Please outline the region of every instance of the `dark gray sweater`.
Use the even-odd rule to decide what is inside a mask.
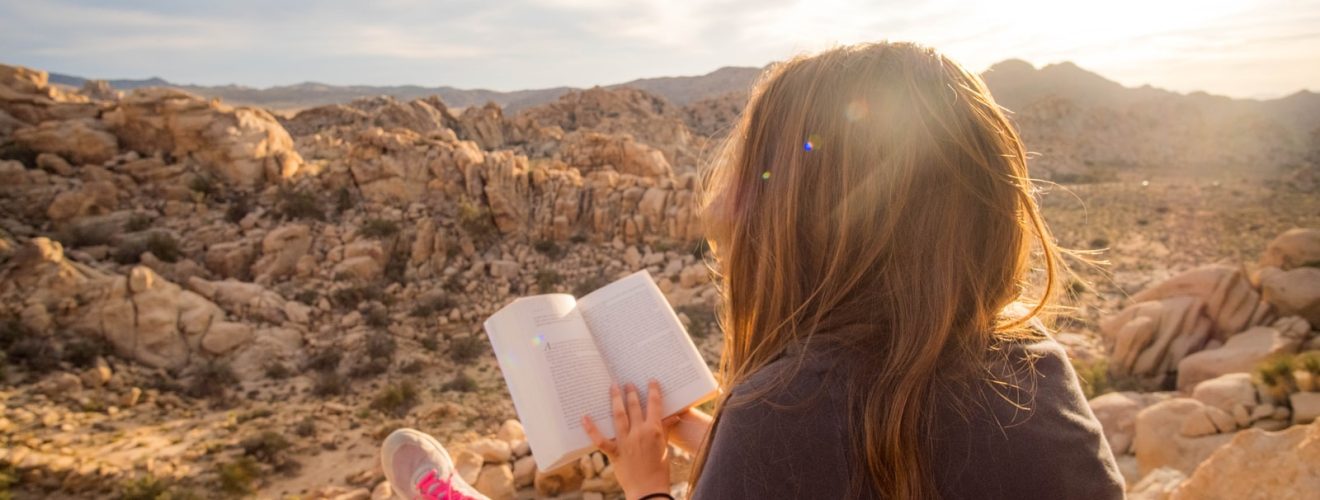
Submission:
[[[933,434],[932,470],[937,488],[943,499],[1111,499],[1124,497],[1124,483],[1100,427],[1081,392],[1073,370],[1062,347],[1052,340],[1008,346],[1001,374],[1026,392],[1003,398],[988,389],[961,399],[978,402],[964,409],[940,408]],[[729,404],[715,429],[708,459],[692,498],[697,500],[795,498],[880,498],[875,491],[849,492],[851,474],[861,461],[853,458],[854,438],[848,429],[843,378],[850,361],[846,353],[815,348],[784,356],[733,389],[732,400],[746,400],[744,404]],[[792,376],[788,382],[759,399],[745,398],[784,376]],[[1021,369],[1023,359],[1034,358],[1034,371]],[[1030,407],[1024,410],[1008,402],[1010,398]],[[793,372],[800,358],[802,369]]]

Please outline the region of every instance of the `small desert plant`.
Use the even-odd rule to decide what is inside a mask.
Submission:
[[[97,358],[105,354],[108,350],[106,342],[98,338],[78,337],[66,343],[63,353],[63,360],[78,368],[89,368],[94,364]]]
[[[295,300],[306,305],[314,305],[319,298],[319,292],[312,289],[308,289],[297,292],[294,297]]]
[[[120,500],[162,500],[175,498],[171,493],[171,487],[168,482],[148,474],[122,483],[118,492]]]
[[[423,363],[418,360],[411,360],[400,367],[399,371],[402,373],[411,375],[416,374],[421,372],[424,367]]]
[[[228,363],[217,360],[210,360],[200,366],[192,377],[191,382],[186,391],[188,395],[197,398],[208,398],[223,397],[227,392],[228,388],[237,384],[238,380],[236,375]]]
[[[693,337],[700,338],[707,338],[718,326],[715,311],[710,306],[688,305],[676,308],[676,312],[684,315],[689,319],[688,331]]]
[[[263,463],[274,465],[283,461],[285,451],[291,447],[291,443],[279,433],[272,431],[265,431],[257,435],[243,440],[240,445],[245,455]]]
[[[249,196],[245,194],[240,194],[231,200],[225,212],[225,219],[230,222],[237,224],[251,212],[252,208]]]
[[[173,237],[167,233],[159,232],[154,232],[146,239],[146,250],[151,252],[155,256],[161,260],[170,263],[177,262],[182,255],[177,242]]]
[[[56,238],[65,246],[71,248],[78,248],[105,245],[111,244],[113,237],[113,228],[105,225],[73,224],[60,233]]]
[[[441,295],[422,302],[416,305],[410,312],[410,316],[422,318],[444,313],[450,309],[455,305],[453,300],[447,295]]]
[[[299,422],[294,428],[294,433],[302,438],[310,437],[316,434],[316,428],[315,421],[310,415]]]
[[[325,214],[320,201],[313,192],[303,190],[283,189],[278,194],[277,207],[281,216],[287,219],[307,219],[321,221],[325,220]]]
[[[1096,250],[1108,248],[1110,245],[1110,241],[1106,238],[1102,237],[1098,237],[1091,240],[1089,243],[1090,248]]]
[[[385,279],[393,283],[404,283],[406,275],[407,265],[410,257],[400,248],[392,253],[383,271]]]
[[[143,213],[133,213],[124,225],[124,230],[128,232],[138,232],[150,229],[154,220],[150,215]]]
[[[188,186],[190,190],[204,198],[208,198],[214,196],[219,190],[218,186],[214,180],[209,176],[205,175],[194,175],[189,181]]]
[[[46,373],[58,369],[61,357],[61,350],[51,337],[23,329],[27,333],[7,346],[6,362],[23,366],[28,370],[35,373]]]
[[[390,323],[390,317],[387,309],[380,307],[373,307],[368,309],[364,315],[364,321],[367,326],[378,328],[387,327]]]
[[[439,346],[438,335],[432,331],[421,339],[420,343],[424,349],[433,352],[437,350]]]
[[[391,360],[397,348],[397,345],[392,335],[386,331],[379,331],[368,336],[366,340],[366,350],[369,357],[373,359]]]
[[[552,259],[559,259],[564,255],[564,251],[557,243],[552,240],[539,240],[533,244],[533,248],[538,252]]]
[[[272,380],[281,380],[286,379],[292,376],[292,371],[283,363],[273,361],[265,366],[265,375]]]
[[[246,496],[255,493],[255,483],[260,475],[260,465],[250,457],[244,456],[229,462],[217,464],[218,486],[221,491],[236,496]]]
[[[1089,363],[1076,360],[1071,360],[1085,397],[1089,400],[1115,390],[1109,375],[1107,361],[1101,359]]]
[[[573,295],[579,297],[586,295],[599,288],[604,286],[610,282],[603,274],[595,274],[578,283],[573,290]]]
[[[379,285],[373,284],[361,284],[339,289],[332,293],[331,300],[340,307],[351,308],[355,308],[363,302],[370,301],[377,301],[388,305],[394,299],[388,296]]]
[[[452,360],[457,363],[466,363],[476,359],[481,353],[484,347],[484,342],[476,336],[470,336],[458,337],[451,339],[449,347],[449,353]]]
[[[476,381],[470,376],[465,373],[459,373],[452,379],[444,384],[440,388],[441,391],[468,392],[475,392],[478,388]]]
[[[497,236],[498,231],[488,211],[468,200],[462,200],[458,206],[460,227],[474,240],[480,242],[489,242]]]
[[[341,187],[336,191],[335,208],[336,213],[341,215],[350,210],[356,206],[356,202],[352,195],[352,192],[346,187]]]
[[[372,402],[371,407],[385,415],[397,417],[406,416],[408,412],[417,402],[417,392],[411,381],[404,381],[396,385],[387,386]]]
[[[385,219],[373,218],[365,221],[362,226],[358,231],[359,235],[366,238],[379,239],[387,239],[396,235],[399,231],[399,227],[397,223]]]
[[[536,281],[540,291],[546,293],[553,291],[554,287],[562,283],[563,279],[562,275],[557,271],[550,269],[544,269],[537,272],[536,277]]]
[[[334,371],[319,372],[312,390],[314,395],[321,397],[325,397],[337,395],[341,395],[347,392],[347,382],[342,375]]]
[[[341,351],[332,347],[321,350],[311,355],[308,359],[306,368],[318,372],[332,372],[338,369],[342,355]]]

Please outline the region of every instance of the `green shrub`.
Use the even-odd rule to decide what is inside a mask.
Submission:
[[[313,387],[313,394],[320,397],[325,397],[337,395],[344,395],[347,391],[347,382],[342,375],[335,371],[325,371],[319,373]]]
[[[366,350],[369,357],[373,359],[391,360],[397,348],[396,342],[391,334],[386,331],[377,331],[366,338]]]
[[[315,304],[319,298],[319,292],[312,289],[308,289],[297,292],[294,297],[294,299],[303,304],[311,306]]]
[[[356,206],[356,201],[353,196],[351,191],[346,187],[341,187],[336,192],[335,212],[340,215],[350,210]]]
[[[210,360],[200,366],[193,375],[190,384],[186,389],[187,394],[195,398],[209,398],[222,397],[227,394],[228,388],[238,383],[238,378],[228,363],[217,360]]]
[[[188,184],[189,189],[205,198],[209,198],[218,193],[219,188],[215,181],[210,176],[202,174],[192,176]]]
[[[176,498],[171,493],[171,484],[148,474],[134,479],[123,482],[120,486],[118,494],[120,500],[163,500]]]
[[[1108,364],[1106,360],[1101,359],[1088,363],[1072,360],[1072,363],[1085,397],[1089,400],[1114,390],[1108,371]]]
[[[66,343],[63,353],[63,360],[78,368],[89,368],[93,366],[97,358],[101,357],[108,351],[108,347],[105,341],[99,338],[90,338],[80,336]]]
[[[490,242],[498,236],[498,231],[490,214],[485,208],[477,205],[468,200],[462,200],[458,206],[460,227],[476,242]]]
[[[27,334],[10,344],[7,348],[6,362],[24,366],[28,370],[35,373],[47,373],[59,368],[59,362],[62,356],[59,346],[55,344],[51,337],[34,332],[28,332]]]
[[[484,351],[485,342],[481,339],[475,336],[470,335],[468,336],[451,338],[449,349],[451,359],[457,363],[466,363],[476,359]]]
[[[602,274],[595,274],[578,283],[573,290],[573,295],[577,297],[581,297],[590,293],[597,289],[609,284],[609,280]]]
[[[225,216],[227,221],[237,224],[249,214],[252,209],[250,197],[245,194],[240,194],[233,198],[226,209]]]
[[[316,434],[316,427],[314,418],[310,416],[307,416],[296,425],[294,429],[294,433],[299,436],[305,438],[313,436]]]
[[[97,224],[71,224],[57,235],[55,239],[67,248],[80,248],[104,245],[108,245],[113,241],[114,233],[113,227]]]
[[[320,201],[314,193],[305,190],[281,189],[277,195],[277,210],[284,219],[305,219],[321,221],[325,221],[325,214]]]
[[[182,255],[182,253],[178,246],[178,242],[169,233],[155,232],[148,237],[146,243],[146,249],[156,257],[163,261],[171,263],[177,262]]]
[[[332,372],[338,369],[342,356],[342,352],[336,348],[330,347],[319,351],[311,355],[308,359],[306,368],[312,370],[319,372]]]
[[[475,379],[465,373],[460,372],[452,379],[444,384],[440,388],[441,391],[450,391],[466,393],[478,391],[478,386]]]
[[[439,346],[438,335],[433,331],[421,338],[420,343],[424,349],[433,352],[437,350]]]
[[[709,306],[689,305],[676,308],[676,312],[687,316],[689,323],[687,328],[690,335],[697,338],[706,338],[718,328],[718,322],[716,314],[713,308]]]
[[[399,371],[405,374],[414,375],[421,372],[424,367],[424,365],[421,361],[417,360],[411,360],[400,367]]]
[[[362,302],[373,301],[380,302],[387,305],[393,302],[393,298],[384,292],[383,288],[376,284],[361,284],[339,289],[332,293],[331,299],[337,306],[345,308],[357,308]]]
[[[281,380],[286,379],[292,376],[292,372],[285,364],[278,362],[271,362],[265,366],[265,375],[272,380]]]
[[[372,402],[371,407],[383,414],[400,418],[406,416],[409,410],[417,404],[417,392],[411,381],[404,381],[396,385],[387,386]]]
[[[369,358],[357,364],[352,367],[349,372],[349,376],[353,378],[365,378],[372,377],[386,373],[389,368],[389,361],[377,358]]]
[[[555,286],[563,283],[563,277],[559,272],[551,269],[544,269],[537,272],[536,276],[536,280],[538,288],[542,293],[549,293],[553,291]]]
[[[382,307],[373,307],[368,309],[364,315],[364,321],[366,325],[377,328],[382,328],[387,327],[390,323],[390,317],[388,311]]]
[[[373,218],[365,221],[363,225],[358,231],[359,235],[366,238],[379,239],[388,239],[399,233],[399,225],[393,221],[383,219]]]
[[[250,457],[242,456],[231,462],[217,464],[218,484],[220,491],[235,496],[244,496],[253,494],[255,490],[255,483],[260,475],[260,465]]]
[[[291,443],[279,433],[272,431],[265,431],[257,435],[243,440],[240,445],[245,455],[263,463],[274,465],[283,461],[285,451],[291,447]]]
[[[563,250],[554,240],[539,240],[533,244],[533,248],[538,252],[552,259],[560,259],[564,254]]]
[[[144,231],[151,228],[154,220],[150,215],[143,213],[133,213],[124,225],[124,230],[128,232],[137,232]]]
[[[440,314],[446,314],[448,310],[455,306],[454,301],[447,295],[441,295],[421,302],[415,306],[410,312],[410,316],[419,318],[430,317]]]

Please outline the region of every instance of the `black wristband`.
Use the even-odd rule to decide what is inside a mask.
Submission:
[[[657,493],[653,493],[639,498],[638,500],[646,500],[659,499],[676,500],[671,494],[664,492],[659,492]]]

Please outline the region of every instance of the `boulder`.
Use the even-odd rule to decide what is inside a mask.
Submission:
[[[532,485],[534,481],[537,469],[534,457],[529,456],[525,456],[514,462],[513,467],[514,484],[515,488],[521,489]]]
[[[496,437],[512,444],[526,439],[525,431],[521,423],[515,419],[509,419],[504,422],[496,433]]]
[[[262,256],[252,265],[252,273],[258,283],[269,283],[293,273],[299,260],[310,251],[312,240],[309,226],[302,224],[290,224],[271,231],[262,239]]]
[[[1260,267],[1274,267],[1286,270],[1309,265],[1315,265],[1320,262],[1320,229],[1294,228],[1281,234],[1269,243],[1263,253],[1259,263]]]
[[[1301,316],[1313,325],[1320,325],[1320,267],[1299,267],[1286,271],[1269,269],[1261,273],[1261,287],[1265,300],[1274,306],[1281,314]]]
[[[1196,426],[1201,424],[1187,424],[1188,420],[1207,419],[1204,423],[1213,426],[1206,416],[1206,406],[1198,400],[1187,398],[1174,398],[1151,405],[1138,413],[1134,427],[1133,451],[1137,458],[1139,470],[1143,476],[1160,467],[1168,467],[1190,474],[1201,461],[1221,445],[1231,439],[1231,434],[1212,434],[1192,437],[1184,434],[1184,426]]]
[[[1249,373],[1230,373],[1196,384],[1192,392],[1192,397],[1210,406],[1229,412],[1233,412],[1235,407],[1240,406],[1249,411],[1257,405],[1258,400],[1255,386]]]
[[[1290,395],[1289,400],[1292,412],[1292,421],[1294,425],[1311,423],[1320,417],[1320,393],[1314,392],[1298,392]]]
[[[1131,486],[1127,496],[1128,500],[1166,500],[1186,479],[1186,474],[1176,469],[1162,467],[1147,474]]]
[[[467,449],[480,455],[486,463],[503,463],[508,462],[512,459],[512,454],[510,446],[508,442],[503,440],[490,438],[484,438],[468,444]]]
[[[98,122],[88,119],[79,120],[47,121],[37,126],[15,130],[12,137],[15,142],[35,152],[56,154],[75,164],[98,164],[106,162],[118,154],[118,145],[115,136],[102,129]]]
[[[293,140],[271,114],[263,109],[227,106],[216,100],[207,100],[180,90],[160,87],[135,89],[102,114],[102,119],[123,147],[146,156],[168,155],[174,158],[189,158],[224,181],[240,186],[253,187],[292,177],[302,165],[302,158],[294,147]]]
[[[1110,354],[1109,371],[1120,376],[1133,375],[1154,378],[1159,378],[1172,371],[1183,358],[1204,348],[1210,339],[1213,326],[1212,321],[1200,312],[1204,309],[1204,301],[1194,297],[1172,297],[1164,300],[1141,302],[1128,307],[1116,315],[1102,320],[1100,326],[1106,347]]]
[[[455,470],[464,481],[470,484],[475,484],[484,465],[484,460],[479,453],[466,449],[462,449],[457,451],[454,455]]]
[[[575,463],[566,465],[550,471],[538,471],[534,479],[534,486],[537,493],[542,496],[553,497],[580,490],[584,479],[582,472]]]
[[[237,241],[228,241],[215,244],[207,248],[204,261],[206,269],[222,278],[233,278],[245,281],[251,277],[250,269],[257,256],[255,245],[247,241],[241,240]]]
[[[71,220],[80,217],[105,214],[111,212],[117,207],[120,194],[114,183],[107,181],[91,181],[83,184],[77,188],[59,193],[55,197],[47,208],[46,213],[50,220],[57,223]]]
[[[509,464],[500,464],[496,465],[487,465],[483,467],[473,487],[478,491],[493,500],[513,500],[515,496],[514,478],[512,469]]]
[[[1218,348],[1199,352],[1186,357],[1178,365],[1178,390],[1189,391],[1199,383],[1228,373],[1243,372],[1251,372],[1264,359],[1278,355],[1296,352],[1301,343],[1299,339],[1283,335],[1279,330],[1273,327],[1257,326],[1230,338],[1227,343]]]
[[[1305,426],[1295,426],[1283,432],[1266,432],[1256,429],[1246,430],[1235,435],[1233,439],[1209,455],[1169,497],[1176,500],[1253,499],[1312,499],[1320,489],[1320,422]]]
[[[1089,401],[1091,409],[1102,426],[1103,431],[1112,451],[1117,455],[1127,454],[1130,450],[1133,438],[1135,421],[1138,413],[1150,403],[1148,398],[1139,393],[1131,392],[1112,392],[1097,397]]]

